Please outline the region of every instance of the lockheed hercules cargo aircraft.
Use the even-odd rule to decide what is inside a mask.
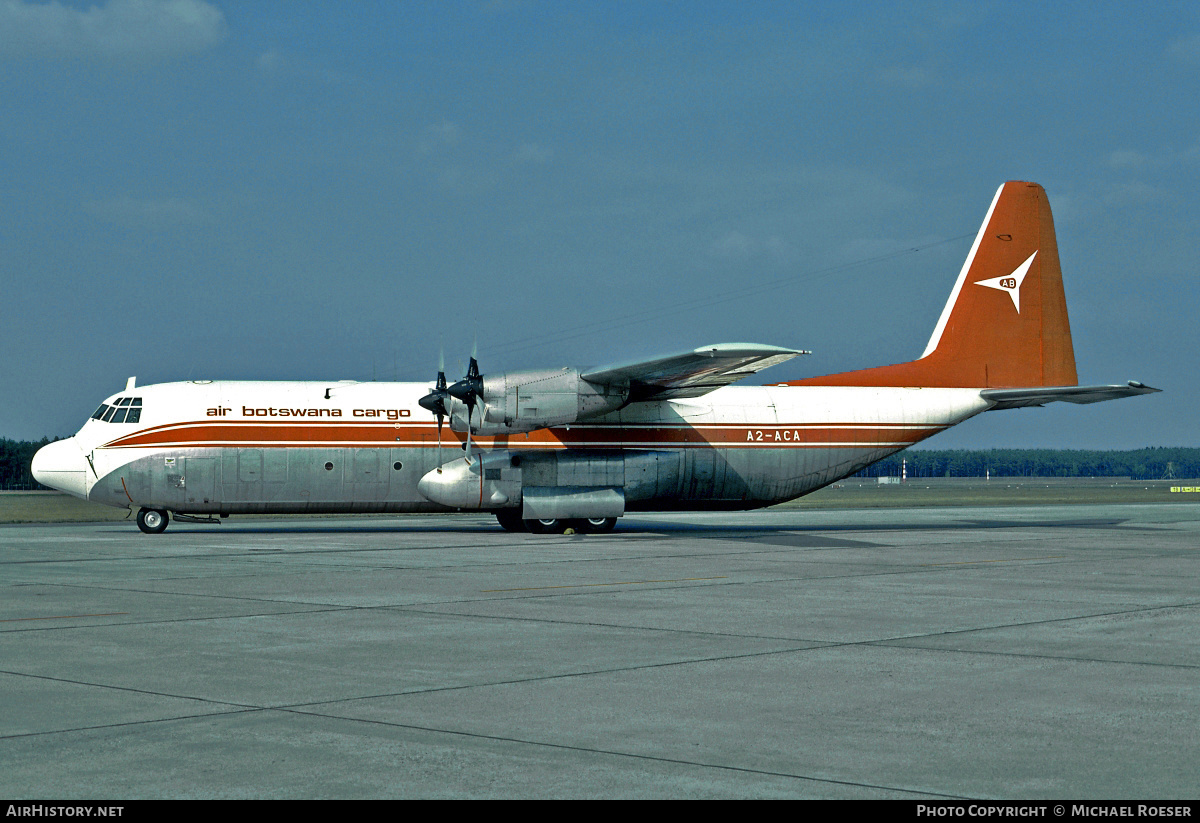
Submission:
[[[1123,385],[1078,386],[1054,228],[1045,191],[1037,184],[1009,181],[998,190],[923,355],[912,362],[761,386],[729,385],[806,352],[758,344],[726,343],[653,359],[581,371],[575,368],[483,374],[473,356],[466,377],[450,385],[440,372],[435,387],[417,383],[192,381],[137,387],[132,377],[124,391],[105,400],[77,434],[39,449],[31,466],[37,481],[88,500],[136,510],[141,531],[160,534],[171,516],[187,522],[213,522],[232,513],[280,513],[488,511],[509,531],[609,530],[628,511],[747,509],[783,502],[812,492],[982,412],[1061,402],[1090,403],[1158,391],[1133,381]]]

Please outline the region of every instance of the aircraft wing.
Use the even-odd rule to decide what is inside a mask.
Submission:
[[[989,410],[994,410],[1038,406],[1042,406],[1049,402],[1062,401],[1080,404],[1085,404],[1162,391],[1135,381],[1130,381],[1125,385],[1073,386],[1006,389],[985,389],[980,392],[982,398],[992,404]]]
[[[698,397],[767,368],[809,352],[753,343],[726,343],[699,347],[694,350],[647,360],[615,365],[593,370],[580,375],[582,379],[594,384],[630,387],[630,402]]]

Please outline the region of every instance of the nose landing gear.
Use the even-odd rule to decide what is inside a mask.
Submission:
[[[151,509],[143,507],[139,511],[137,515],[137,524],[140,530],[147,534],[159,534],[166,530],[169,520],[168,513],[164,510]]]

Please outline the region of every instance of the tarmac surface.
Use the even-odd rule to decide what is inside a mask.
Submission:
[[[1195,799],[1200,788],[1200,504],[901,510],[775,510],[738,514],[630,515],[609,535],[543,536],[504,533],[482,516],[228,521],[220,527],[174,523],[163,536],[143,536],[133,523],[0,526],[0,797],[19,799],[474,797],[1124,798]]]

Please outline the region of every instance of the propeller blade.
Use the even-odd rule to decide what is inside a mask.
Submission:
[[[438,430],[438,459],[439,465],[438,469],[440,473],[440,460],[442,433],[442,429],[445,417],[449,415],[449,411],[446,405],[446,398],[453,396],[448,389],[444,369],[444,350],[439,350],[439,370],[434,390],[420,399],[418,404],[436,415]]]
[[[446,397],[457,399],[466,406],[467,416],[467,440],[465,446],[467,460],[470,462],[472,451],[473,417],[475,408],[481,399],[483,390],[483,379],[473,347],[466,376],[453,384],[448,385],[444,373],[444,355],[439,358],[439,370],[437,382],[434,390],[419,400],[420,405],[438,416],[439,449],[443,416],[449,416],[449,410],[446,404]]]
[[[444,353],[439,353],[439,370],[434,390],[423,397],[418,401],[420,405],[438,416],[440,427],[442,418],[449,413],[445,403],[445,398],[452,395],[448,392],[447,383],[444,371]]]

